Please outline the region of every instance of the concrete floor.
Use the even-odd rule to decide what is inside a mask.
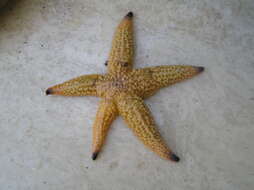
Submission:
[[[11,2],[0,12],[0,172],[0,190],[61,190],[65,189],[80,190],[99,190],[103,189],[120,190],[152,190],[156,189],[163,190],[249,190],[254,189],[254,47],[254,0],[187,0],[149,0],[139,1],[65,0],[19,0]],[[163,160],[145,148],[133,135],[120,118],[114,122],[105,147],[97,161],[91,161],[91,146],[92,126],[99,100],[93,97],[71,98],[44,96],[45,88],[82,74],[101,73],[106,71],[104,64],[109,51],[112,35],[118,22],[130,9],[135,15],[136,49],[136,67],[177,64],[185,64],[205,66],[206,71],[192,80],[164,89],[146,101],[152,112],[163,136],[171,147],[181,158],[181,162],[177,164]]]

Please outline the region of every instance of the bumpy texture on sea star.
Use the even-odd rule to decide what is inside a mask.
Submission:
[[[108,74],[102,74],[84,75],[54,86],[47,89],[45,94],[69,96],[85,96],[89,95],[101,97],[101,99],[99,107],[93,127],[92,159],[95,160],[101,150],[107,135],[111,123],[115,120],[118,115],[122,116],[129,127],[138,138],[145,145],[160,156],[165,159],[177,162],[180,160],[165,143],[156,127],[155,122],[148,108],[144,103],[144,99],[152,95],[160,89],[165,87],[192,77],[203,71],[204,67],[181,65],[159,66],[140,69],[133,69],[134,42],[133,37],[133,13],[129,12],[122,20],[117,28],[113,39],[112,48],[108,60],[105,64],[108,68]]]

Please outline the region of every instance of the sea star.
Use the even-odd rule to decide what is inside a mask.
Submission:
[[[140,69],[133,69],[133,56],[134,52],[133,35],[133,13],[129,12],[122,20],[118,26],[113,39],[112,46],[108,61],[104,64],[108,67],[108,74],[100,74],[84,75],[46,89],[46,94],[60,95],[65,96],[84,96],[89,95],[101,97],[99,106],[93,128],[92,160],[96,159],[103,145],[111,123],[115,120],[118,115],[122,116],[124,120],[132,130],[135,135],[149,148],[163,158],[169,160],[177,162],[181,159],[174,153],[170,149],[162,138],[156,127],[154,120],[148,108],[144,103],[144,99],[152,95],[161,88],[165,87],[192,77],[203,71],[204,67],[181,65],[159,66]]]

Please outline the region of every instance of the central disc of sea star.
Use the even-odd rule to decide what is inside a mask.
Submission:
[[[93,127],[93,135],[92,158],[94,161],[101,150],[107,135],[111,123],[120,115],[129,127],[141,142],[164,159],[171,160],[177,162],[181,159],[168,147],[158,131],[154,120],[148,108],[144,103],[144,99],[152,95],[160,89],[165,87],[190,78],[198,74],[204,70],[204,67],[191,66],[185,65],[175,65],[151,67],[140,69],[133,69],[134,44],[133,35],[133,13],[129,12],[122,20],[117,28],[113,39],[111,51],[107,62],[108,72],[105,74],[100,74],[84,75],[46,89],[46,94],[68,96],[96,96],[101,98],[95,121]]]

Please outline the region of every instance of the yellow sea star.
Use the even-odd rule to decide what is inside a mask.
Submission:
[[[203,71],[204,67],[180,65],[163,66],[159,66],[140,69],[133,69],[133,56],[134,52],[133,37],[133,13],[129,12],[122,20],[117,28],[113,39],[112,48],[107,62],[105,63],[108,67],[108,73],[99,75],[97,74],[81,76],[46,89],[46,94],[69,96],[84,96],[89,95],[102,97],[93,127],[92,159],[95,160],[103,145],[111,123],[115,120],[118,115],[122,116],[124,120],[132,130],[135,135],[149,148],[163,158],[177,162],[180,160],[178,156],[172,152],[163,139],[157,129],[153,118],[148,108],[144,103],[143,100],[158,91],[159,89],[173,84],[192,77]]]

